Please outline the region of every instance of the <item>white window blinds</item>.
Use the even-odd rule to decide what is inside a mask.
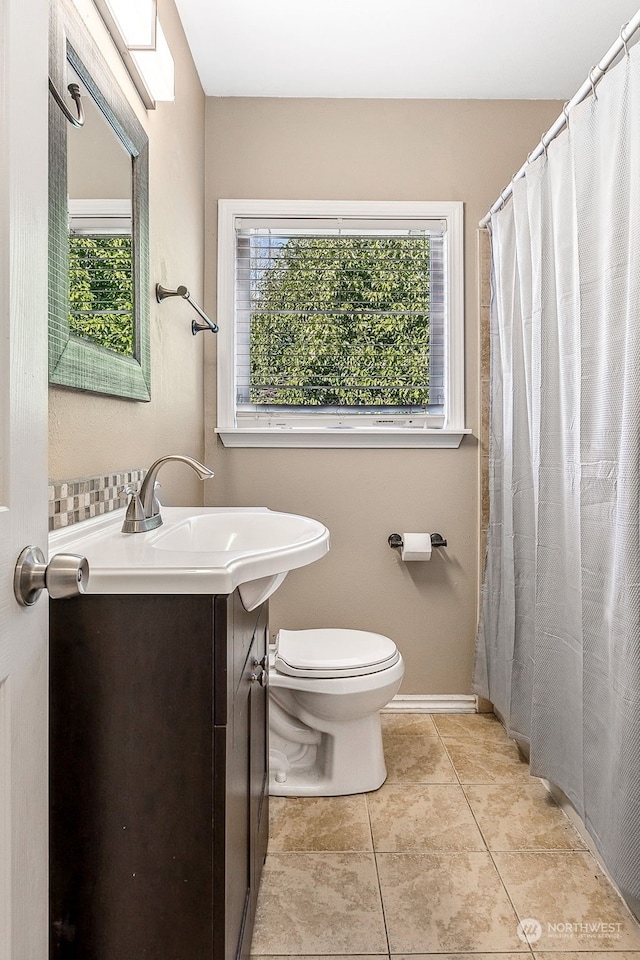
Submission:
[[[131,200],[96,199],[80,200],[71,198],[69,202],[68,291],[69,309],[68,320],[71,333],[118,353],[132,357],[135,347],[133,260],[133,246],[131,230]]]
[[[446,220],[390,220],[331,218],[282,219],[236,218],[236,272],[235,295],[236,350],[236,404],[238,412],[291,411],[374,413],[441,412],[445,402],[446,302]]]

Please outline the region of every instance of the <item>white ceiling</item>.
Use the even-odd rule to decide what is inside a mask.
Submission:
[[[205,93],[216,96],[436,98],[538,98],[569,99],[618,36],[622,26],[637,12],[639,0],[502,0],[258,0],[176,0]]]

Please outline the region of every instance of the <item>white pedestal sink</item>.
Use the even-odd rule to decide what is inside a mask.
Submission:
[[[281,584],[288,571],[318,560],[329,551],[329,530],[320,522],[306,517],[272,511],[266,508],[178,507],[162,506],[163,525],[148,533],[122,534],[121,529],[124,511],[119,511],[53,532],[49,536],[49,553],[65,552],[81,554],[88,559],[90,571],[87,594],[229,594],[239,587],[244,607],[253,609],[270,596]]]

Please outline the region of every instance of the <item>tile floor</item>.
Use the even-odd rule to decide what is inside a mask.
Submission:
[[[493,715],[382,714],[388,780],[376,793],[336,798],[271,798],[271,839],[261,887],[252,951],[254,957],[336,958],[416,960],[438,954],[441,960],[473,959],[520,960],[532,955],[540,960],[640,960],[640,930],[571,824],[538,780],[529,776],[528,767]],[[517,926],[526,921],[527,936]]]

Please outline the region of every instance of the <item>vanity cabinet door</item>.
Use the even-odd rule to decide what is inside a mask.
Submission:
[[[230,660],[234,665],[233,675],[237,684],[230,702],[230,713],[227,726],[227,753],[226,878],[227,900],[226,960],[249,957],[261,866],[264,860],[264,851],[258,852],[258,819],[265,806],[262,800],[265,782],[266,730],[266,689],[257,678],[263,668],[258,664],[266,652],[267,604],[255,611],[247,612],[236,594],[233,606],[233,633]],[[265,812],[263,825],[268,819]]]
[[[107,960],[149,957],[177,960],[211,960],[213,884],[211,842],[214,779],[212,766],[213,618],[211,596],[94,596],[50,602],[50,887],[52,960]]]
[[[250,798],[251,808],[250,812],[252,857],[251,872],[256,892],[267,851],[268,831],[268,686],[266,682],[253,681],[251,693],[250,742]],[[252,660],[264,665],[267,674],[263,679],[268,681],[268,608],[265,604],[261,612],[254,635]],[[253,669],[258,676],[261,667],[257,666]]]
[[[230,712],[225,731],[226,757],[226,796],[224,853],[225,939],[224,954],[217,956],[214,960],[233,960],[249,949],[242,950],[244,940],[250,941],[250,934],[245,938],[248,917],[251,884],[250,871],[250,816],[248,783],[250,716],[250,665],[245,658],[233,699],[230,703]]]

